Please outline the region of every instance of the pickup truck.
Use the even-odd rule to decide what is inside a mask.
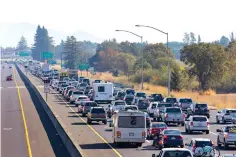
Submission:
[[[162,115],[162,120],[168,125],[169,123],[173,123],[178,124],[184,126],[185,122],[184,124],[185,117],[184,114],[181,109],[182,108],[176,107],[167,107],[166,109],[165,107],[164,113]]]

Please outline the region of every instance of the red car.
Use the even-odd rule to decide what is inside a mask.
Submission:
[[[12,81],[13,79],[13,77],[11,75],[6,77],[6,81]]]
[[[151,125],[151,126],[148,133],[148,138],[152,139],[155,134],[159,132],[162,132],[163,130],[168,129],[167,125],[163,122],[153,122]]]

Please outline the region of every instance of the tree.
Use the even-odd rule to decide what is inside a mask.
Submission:
[[[184,34],[184,38],[183,41],[185,45],[191,44],[190,43],[190,38],[189,34],[185,32]]]
[[[63,49],[64,49],[63,55],[64,57],[63,56],[65,63],[65,67],[68,68],[73,69],[77,69],[77,66],[79,62],[78,53],[77,43],[78,43],[75,37],[73,36],[67,37],[67,41],[66,39]]]
[[[19,50],[23,50],[27,48],[28,47],[26,39],[25,39],[23,35],[20,39],[19,43],[18,41],[17,49]]]
[[[228,46],[230,41],[229,40],[227,37],[223,36],[222,36],[219,42],[221,42],[219,43],[225,47]]]
[[[199,34],[198,37],[198,44],[201,43],[201,38]]]
[[[179,66],[175,66],[173,70],[171,72],[171,90],[180,91],[182,91],[185,87],[185,83],[186,83],[183,77],[185,76],[183,75],[181,70]]]
[[[231,43],[233,41],[235,41],[234,33],[232,31],[230,34],[230,39]]]
[[[34,43],[32,49],[32,55],[33,59],[40,61],[43,61],[42,53],[45,52],[53,52],[54,47],[53,44],[53,38],[51,37],[49,37],[47,29],[44,27],[41,28],[40,25],[38,25],[34,39]]]
[[[190,44],[192,44],[196,43],[196,40],[195,35],[192,31],[190,34]]]
[[[190,74],[195,75],[197,76],[201,86],[201,89],[205,91],[206,90],[217,87],[220,84],[225,73],[225,57],[226,57],[224,49],[222,46],[216,44],[206,43],[199,43],[201,44],[185,45],[184,47],[181,51],[181,61],[182,61],[190,67]]]

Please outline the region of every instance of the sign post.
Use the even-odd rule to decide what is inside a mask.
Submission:
[[[47,94],[50,93],[50,80],[48,79],[46,80],[44,80],[44,91],[46,98],[46,103],[47,101]]]

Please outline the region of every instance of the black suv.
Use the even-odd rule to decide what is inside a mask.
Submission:
[[[187,114],[190,115],[204,115],[208,118],[210,118],[210,112],[208,106],[208,104],[202,103],[194,103],[192,104],[191,104],[189,108],[187,110]]]

